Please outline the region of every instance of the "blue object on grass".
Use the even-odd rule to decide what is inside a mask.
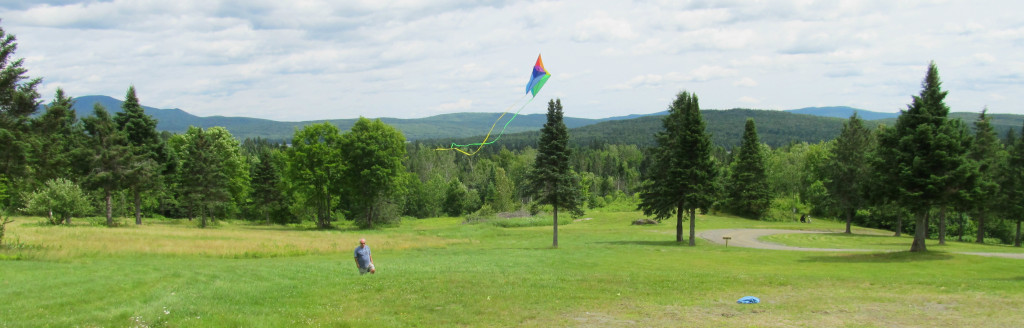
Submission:
[[[742,304],[756,304],[760,302],[760,301],[757,297],[749,296],[745,296],[737,301],[737,303]]]

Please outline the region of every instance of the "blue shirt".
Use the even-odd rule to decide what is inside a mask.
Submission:
[[[370,264],[370,260],[371,252],[369,246],[362,245],[355,248],[355,252],[354,253],[355,257],[358,262],[360,268],[366,268]]]

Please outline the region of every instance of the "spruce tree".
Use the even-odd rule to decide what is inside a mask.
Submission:
[[[563,121],[563,110],[560,99],[548,101],[547,121],[541,131],[537,154],[534,165],[529,176],[527,187],[528,194],[534,197],[538,204],[552,205],[554,218],[553,231],[553,247],[558,247],[558,212],[560,208],[569,211],[573,217],[581,216],[583,212],[582,208],[584,201],[581,190],[579,176],[569,168],[570,150],[568,146],[568,131]]]
[[[112,194],[123,186],[125,172],[131,155],[125,134],[117,128],[116,124],[103,106],[98,103],[94,105],[94,114],[83,119],[83,124],[89,136],[88,148],[91,153],[90,161],[90,170],[86,179],[89,185],[102,190],[104,196],[106,221],[108,226],[113,226],[112,211]]]
[[[988,109],[984,109],[975,123],[974,141],[970,150],[969,158],[975,165],[977,169],[977,184],[970,196],[972,201],[971,211],[977,222],[977,228],[976,243],[984,243],[986,219],[989,215],[989,211],[995,204],[996,196],[1000,193],[996,175],[1002,146],[990,122],[990,117],[986,116]]]
[[[161,162],[166,161],[161,140],[156,129],[157,121],[145,112],[138,100],[134,86],[130,86],[126,94],[126,98],[122,105],[122,111],[115,114],[114,119],[120,129],[125,133],[132,155],[129,159],[129,165],[125,175],[125,187],[130,189],[134,197],[135,217],[137,226],[141,224],[141,196],[144,191],[155,189],[160,186]]]
[[[1021,231],[1021,226],[1024,221],[1024,136],[1017,138],[1013,138],[1011,133],[1007,139],[1010,147],[1005,163],[1002,168],[1001,183],[1003,192],[1000,195],[1000,200],[1006,216],[1016,222],[1016,231],[1014,241],[1014,246],[1021,247],[1022,240]]]
[[[729,188],[729,194],[732,208],[738,215],[761,219],[769,208],[771,197],[765,170],[765,159],[766,155],[758,136],[754,119],[748,118],[746,122],[742,142],[733,164]]]
[[[664,130],[656,134],[657,147],[653,150],[651,168],[646,173],[639,193],[641,202],[637,207],[647,215],[653,215],[659,222],[676,214],[676,242],[683,242],[683,214],[689,215],[690,225],[689,246],[695,246],[695,215],[697,209],[707,210],[715,200],[715,181],[718,171],[711,154],[712,148],[710,135],[705,131],[705,124],[701,115],[697,97],[686,92],[680,92],[675,101],[669,106],[668,115],[662,120]]]
[[[829,177],[825,185],[835,201],[839,210],[846,220],[846,234],[850,234],[852,218],[856,210],[866,205],[867,200],[865,194],[872,175],[868,155],[872,150],[875,141],[872,132],[863,126],[862,121],[855,112],[844,125],[832,151],[830,162],[827,168]]]
[[[75,174],[76,158],[82,143],[85,139],[84,132],[73,109],[74,102],[72,98],[67,96],[62,89],[58,88],[53,100],[42,115],[32,121],[32,130],[36,135],[35,144],[33,148],[32,161],[34,169],[34,180],[38,183],[59,178],[77,180]]]
[[[40,95],[36,89],[41,82],[40,78],[31,79],[26,75],[27,69],[23,67],[24,58],[15,59],[13,56],[17,48],[16,38],[0,28],[0,182],[9,187],[5,195],[0,195],[0,200],[5,201],[7,205],[21,202],[17,200],[20,194],[29,192],[32,188],[28,182],[30,171],[29,159],[31,149],[28,120],[35,113],[40,103]]]
[[[935,64],[931,63],[922,85],[922,90],[899,116],[895,126],[879,136],[879,168],[895,189],[897,202],[915,214],[915,234],[910,252],[927,251],[925,243],[928,233],[928,213],[937,205],[944,204],[963,182],[968,166],[963,136],[964,124],[952,122],[947,118],[950,109],[943,102],[947,92],[941,90],[941,84]]]

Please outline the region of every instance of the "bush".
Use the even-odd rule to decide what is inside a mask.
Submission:
[[[48,180],[42,188],[26,196],[26,211],[32,214],[41,215],[45,216],[49,219],[50,223],[55,225],[65,223],[70,224],[70,219],[74,216],[84,215],[92,210],[86,195],[77,185],[70,181],[62,178]]]

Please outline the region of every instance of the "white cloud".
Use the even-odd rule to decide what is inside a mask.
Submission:
[[[104,94],[121,98],[129,85],[135,84],[145,105],[182,108],[197,115],[237,115],[293,120],[363,117],[411,117],[447,111],[499,111],[522,95],[525,78],[538,52],[553,75],[542,96],[585,107],[569,115],[600,117],[659,111],[678,90],[698,91],[704,108],[722,108],[758,105],[771,94],[770,104],[779,108],[855,104],[874,111],[902,108],[917,91],[929,60],[938,62],[951,107],[1004,109],[1024,113],[1018,98],[1003,95],[1024,94],[1024,59],[1018,55],[1024,44],[1024,20],[1014,13],[1024,11],[1024,1],[981,2],[827,1],[562,1],[506,2],[457,0],[259,1],[224,0],[136,1],[47,0],[0,3],[0,26],[18,37],[17,57],[24,57],[31,77],[44,77],[43,91],[48,98],[58,85],[72,95]],[[535,103],[523,112],[544,110]]]
[[[609,17],[607,13],[599,12],[593,16],[578,22],[575,27],[575,32],[572,40],[580,42],[607,41],[621,39],[629,40],[633,38],[634,34],[630,23],[624,20]]]
[[[758,83],[753,79],[749,77],[745,77],[733,83],[734,86],[743,87],[754,87],[758,86]]]

